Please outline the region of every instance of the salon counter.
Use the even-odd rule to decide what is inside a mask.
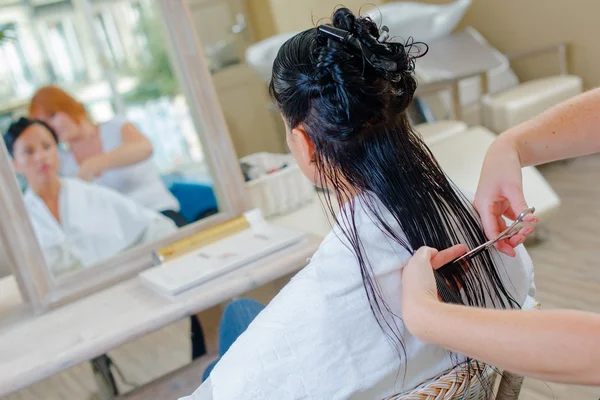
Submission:
[[[315,202],[291,214],[273,220],[273,222],[303,230],[309,233],[306,242],[280,252],[258,262],[235,270],[204,284],[198,286],[172,299],[166,298],[150,290],[138,279],[134,278],[39,316],[35,316],[20,301],[18,289],[12,276],[0,279],[0,397],[9,394],[71,367],[105,353],[125,343],[162,328],[195,313],[202,311],[301,269],[316,250],[329,229],[319,202]]]

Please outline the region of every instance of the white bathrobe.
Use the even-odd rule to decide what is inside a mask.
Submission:
[[[455,366],[447,351],[439,347],[422,343],[405,329],[400,319],[396,319],[406,350],[400,361],[398,353],[381,329],[371,311],[363,285],[358,264],[353,253],[347,246],[340,229],[336,227],[325,239],[308,266],[298,273],[255,320],[218,363],[207,380],[186,400],[327,400],[350,399],[370,400],[379,399],[410,389]],[[387,302],[395,314],[401,317],[401,269],[411,257],[407,251],[391,240],[373,223],[368,211],[357,204],[355,216],[357,228],[367,255]],[[533,285],[533,268],[530,258],[521,245],[516,258],[497,255],[499,270],[507,288],[518,302],[526,308],[530,306],[535,289]],[[394,219],[388,214],[387,222],[391,223]]]
[[[170,219],[143,207],[126,197],[110,189],[76,179],[62,178],[59,196],[59,210],[60,224],[54,217],[43,201],[30,189],[26,190],[24,197],[25,205],[48,266],[56,276],[68,271],[89,266],[109,258],[134,245],[148,242],[169,234],[176,230],[176,226]]]

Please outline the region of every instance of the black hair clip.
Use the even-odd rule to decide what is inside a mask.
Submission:
[[[318,32],[330,37],[331,38],[344,44],[349,44],[361,51],[366,59],[372,66],[381,68],[389,72],[394,72],[398,68],[397,63],[389,60],[383,60],[375,54],[368,48],[362,45],[359,39],[355,37],[352,33],[346,30],[328,25],[320,25],[317,29]]]
[[[385,25],[384,24],[381,28],[381,30],[382,32],[377,40],[378,42],[383,43],[384,43],[388,40],[389,36],[389,28]]]

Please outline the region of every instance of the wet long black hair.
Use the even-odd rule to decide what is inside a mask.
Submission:
[[[370,307],[383,330],[392,335],[398,350],[405,351],[401,334],[376,282],[354,222],[354,206],[358,202],[369,211],[375,222],[386,235],[412,253],[422,246],[444,249],[463,242],[471,249],[486,240],[475,210],[444,173],[419,135],[413,131],[406,113],[418,85],[414,75],[415,59],[426,53],[426,46],[411,42],[401,43],[386,40],[386,33],[368,18],[356,17],[349,9],[341,8],[334,12],[331,24],[309,29],[294,36],[282,46],[274,62],[270,92],[289,128],[302,127],[314,145],[318,185],[329,189],[341,204],[348,202],[338,221],[358,261]],[[504,286],[489,249],[467,263],[452,263],[439,270],[437,277],[445,300],[477,306],[492,305],[499,308],[517,308],[518,304]],[[325,201],[330,211],[334,212],[330,197],[326,193]]]

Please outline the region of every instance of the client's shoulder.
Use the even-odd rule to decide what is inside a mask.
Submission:
[[[394,238],[383,228],[382,223],[387,224],[394,232],[397,238],[405,239],[404,234],[389,212],[382,207],[381,203],[365,204],[361,202],[356,202],[351,207],[347,205],[343,207],[337,219],[336,225],[326,237],[313,257],[310,264],[301,275],[309,276],[311,272],[319,282],[328,286],[326,290],[349,290],[354,287],[362,288],[364,268],[368,268],[369,272],[378,276],[403,267],[410,258],[410,253]],[[362,267],[359,257],[364,261]]]
[[[398,221],[379,199],[374,194],[367,194],[355,199],[343,207],[338,215],[336,227],[333,232],[341,241],[346,247],[355,248],[358,242],[365,247],[364,250],[368,251],[372,249],[376,249],[381,252],[397,253],[400,249],[402,254],[407,252],[399,242],[407,243],[407,239]]]

